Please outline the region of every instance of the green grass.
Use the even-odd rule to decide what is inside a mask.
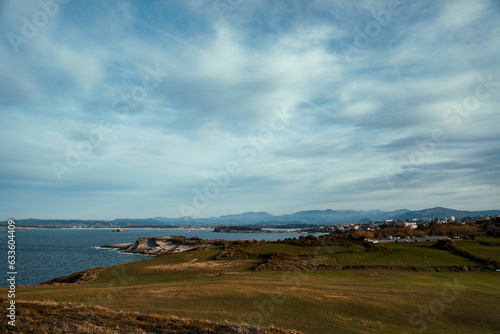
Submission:
[[[480,236],[482,237],[478,237],[477,240],[481,241],[498,245],[500,245],[500,237],[486,236]]]
[[[19,287],[15,297],[19,300],[52,300],[103,306],[118,311],[136,311],[147,314],[173,315],[190,319],[205,319],[215,322],[224,321],[269,327],[298,330],[304,333],[415,333],[425,324],[425,333],[494,333],[500,331],[500,323],[496,306],[500,297],[500,273],[491,271],[475,272],[408,272],[392,270],[330,270],[305,272],[251,271],[262,259],[212,261],[222,248],[209,249],[158,257],[103,269],[95,280],[80,285],[36,286]],[[344,264],[413,265],[477,265],[472,261],[432,247],[433,243],[384,244],[391,252],[372,252],[324,254],[319,257],[330,257]],[[444,311],[438,314],[432,322],[430,317],[413,315],[420,310],[427,310],[441,300],[443,291],[448,295],[447,284],[456,281],[461,288],[453,302],[446,303]],[[289,253],[305,247],[285,245]],[[411,324],[412,316],[421,322]],[[262,252],[268,252],[265,247],[258,246]],[[0,293],[5,294],[5,288]]]
[[[477,241],[469,240],[471,241],[460,241],[456,242],[457,246],[461,248],[469,251],[474,254],[478,255],[482,255],[495,260],[500,260],[500,244],[498,244],[498,239],[495,241],[490,241],[495,245],[491,246],[481,244]],[[483,240],[487,243],[489,241]]]
[[[334,265],[338,264],[343,265],[376,265],[399,266],[476,266],[480,264],[465,257],[453,254],[449,252],[432,247],[434,243],[426,242],[422,243],[390,243],[381,245],[390,249],[390,251],[376,252],[342,253],[321,257],[321,260],[326,263]]]
[[[358,244],[354,244],[351,246],[330,246],[326,247],[310,246],[303,246],[287,244],[279,243],[266,243],[260,245],[254,246],[247,249],[247,250],[257,254],[263,254],[275,252],[297,254],[323,254],[337,252],[345,252],[354,250],[363,251],[364,247]]]
[[[362,245],[323,247],[267,243],[248,248],[247,250],[258,254],[262,254],[274,252],[298,254],[316,254],[320,255],[319,262],[334,265],[375,265],[398,266],[477,266],[480,264],[468,258],[435,248],[435,242],[413,242],[411,243],[385,243],[379,245],[390,249],[390,251],[374,252],[367,252]],[[478,244],[477,249],[491,249],[500,250],[500,247],[485,246]]]
[[[499,324],[493,307],[500,297],[498,274],[493,272],[441,273],[423,273],[388,271],[369,271],[351,270],[347,271],[297,272],[256,272],[218,277],[200,277],[190,272],[184,272],[182,276],[171,277],[169,282],[150,282],[146,284],[122,285],[116,282],[105,289],[98,288],[104,278],[84,285],[51,287],[29,287],[19,288],[18,299],[67,301],[108,307],[114,310],[133,311],[149,314],[175,315],[183,318],[206,319],[216,322],[220,319],[238,323],[243,321],[251,324],[299,330],[305,333],[397,333],[419,329],[409,322],[410,315],[422,308],[428,307],[433,300],[439,299],[447,281],[457,280],[458,284],[466,287],[452,304],[446,304],[446,312],[427,325],[426,333],[443,333],[454,327],[455,333],[493,333]]]

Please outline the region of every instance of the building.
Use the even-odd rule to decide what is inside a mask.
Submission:
[[[404,227],[408,227],[412,229],[416,229],[418,224],[415,222],[404,222],[404,226],[403,224]]]

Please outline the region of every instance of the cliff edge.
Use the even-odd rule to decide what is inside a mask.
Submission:
[[[165,238],[160,238],[152,237],[150,238],[138,238],[134,243],[128,244],[117,244],[100,246],[104,248],[117,248],[122,251],[128,253],[134,253],[152,255],[156,255],[168,253],[176,253],[183,252],[204,247],[208,247],[212,244],[200,243],[180,243],[178,239],[169,237]]]

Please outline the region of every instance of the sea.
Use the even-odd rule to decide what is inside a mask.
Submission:
[[[116,265],[152,257],[147,255],[124,253],[116,249],[100,248],[104,245],[123,243],[132,243],[141,237],[167,237],[172,235],[190,237],[196,236],[205,239],[244,240],[274,240],[297,237],[300,233],[215,233],[209,229],[166,229],[162,230],[146,229],[129,229],[129,232],[114,232],[110,229],[19,229],[15,231],[15,261],[16,285],[35,285],[62,276],[92,268]],[[0,267],[4,277],[0,282],[0,288],[9,285],[7,281],[9,269],[8,258],[8,230],[0,230]]]

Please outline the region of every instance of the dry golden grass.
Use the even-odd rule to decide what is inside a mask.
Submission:
[[[18,332],[27,333],[285,333],[277,330],[260,330],[241,327],[245,324],[298,330],[304,333],[417,333],[500,333],[500,323],[495,306],[500,298],[500,287],[497,272],[490,270],[460,271],[440,270],[444,266],[473,266],[482,270],[481,263],[448,250],[433,246],[432,242],[386,244],[392,251],[372,252],[363,249],[355,252],[318,252],[316,260],[320,263],[332,259],[331,265],[342,265],[345,270],[297,270],[309,266],[310,257],[301,255],[317,248],[276,244],[260,245],[262,253],[259,258],[217,260],[224,246],[157,257],[99,270],[94,278],[82,284],[67,284],[82,278],[78,273],[58,280],[56,285],[18,287],[16,294],[17,300],[56,300],[40,305],[19,303],[19,326],[28,326]],[[280,256],[276,257],[277,265],[291,265],[290,271],[258,271],[254,270],[274,257],[267,255],[275,245],[279,246]],[[475,242],[473,251],[485,251],[489,254],[497,254],[498,246],[495,238],[489,247]],[[446,297],[452,293],[457,297],[436,314],[431,310],[442,301],[444,292]],[[89,305],[99,305],[112,309],[78,307],[77,312],[72,309],[82,303]],[[241,248],[251,243],[237,243]],[[75,304],[59,304],[62,300]],[[408,271],[413,267],[422,271]],[[450,284],[459,290],[450,290]],[[5,287],[0,292],[5,295]]]
[[[171,316],[152,315],[141,314],[137,312],[116,312],[103,307],[73,304],[64,302],[44,301],[16,301],[17,318],[15,327],[8,325],[4,320],[0,326],[1,333],[22,333],[53,334],[67,333],[84,334],[96,333],[111,334],[130,334],[135,333],[139,334],[154,333],[169,334],[196,333],[229,334],[236,333],[241,334],[245,333],[252,334],[301,334],[295,331],[285,331],[273,328],[263,329],[252,327],[244,327],[226,323],[220,324],[203,320],[189,320]],[[1,299],[1,308],[8,307],[7,299]]]

